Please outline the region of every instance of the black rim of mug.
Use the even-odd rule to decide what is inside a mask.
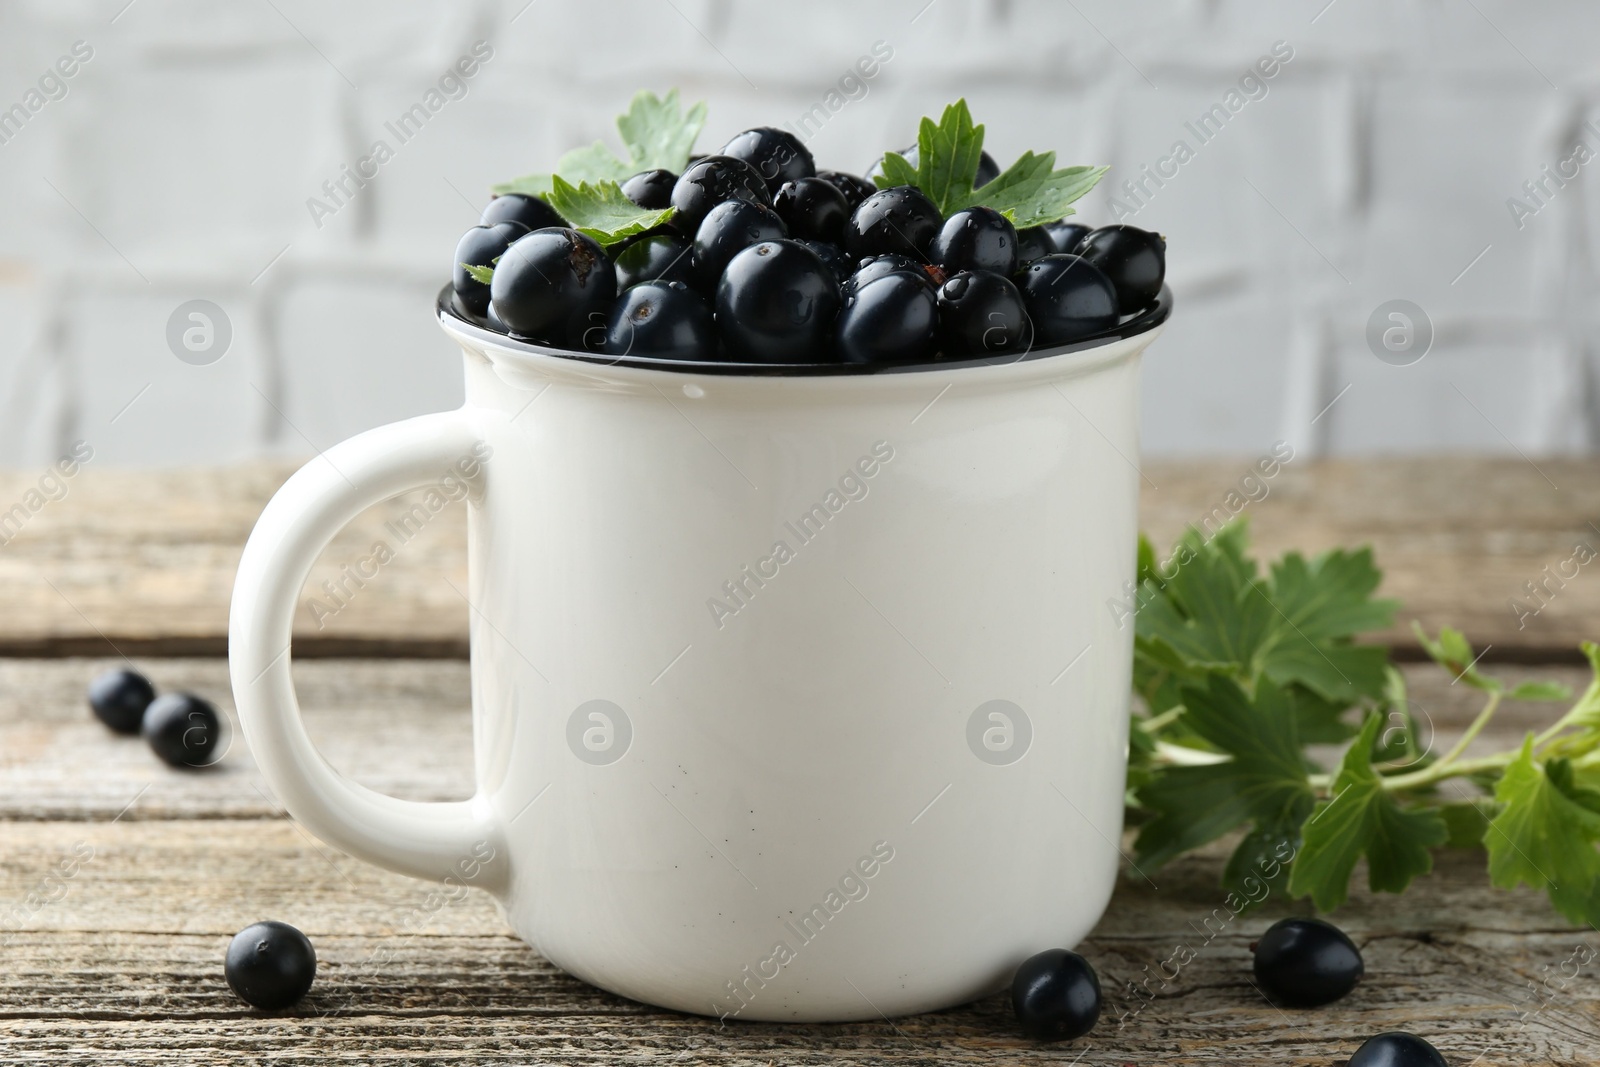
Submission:
[[[457,307],[451,285],[447,284],[440,291],[436,311],[441,323],[478,341],[530,355],[565,358],[593,366],[616,366],[679,373],[756,376],[838,376],[907,373],[993,366],[1036,361],[1100,347],[1146,333],[1165,322],[1171,314],[1173,298],[1170,287],[1164,285],[1153,304],[1123,319],[1118,324],[1065,345],[1029,349],[1022,354],[962,360],[940,360],[903,364],[848,364],[839,362],[788,364],[773,364],[731,361],[694,361],[632,356],[618,357],[546,346],[493,330],[486,321]]]

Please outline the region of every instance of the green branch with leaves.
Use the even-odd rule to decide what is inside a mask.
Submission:
[[[1333,550],[1310,559],[1291,552],[1262,574],[1247,553],[1246,527],[1236,522],[1209,536],[1192,527],[1165,561],[1141,538],[1136,590],[1120,614],[1135,625],[1135,690],[1144,708],[1136,715],[1130,747],[1129,804],[1138,830],[1135,862],[1147,869],[1234,832],[1246,831],[1224,869],[1223,886],[1244,896],[1247,881],[1266,868],[1277,872],[1272,887],[1331,911],[1345,902],[1357,864],[1365,859],[1370,888],[1397,893],[1432,868],[1432,849],[1447,845],[1484,848],[1491,882],[1502,889],[1525,885],[1547,892],[1556,910],[1577,925],[1600,922],[1600,646],[1584,644],[1595,679],[1574,702],[1566,688],[1538,681],[1510,687],[1481,671],[1465,636],[1447,627],[1434,638],[1416,629],[1424,650],[1458,683],[1483,694],[1483,708],[1456,743],[1441,755],[1423,749],[1403,679],[1379,646],[1356,644],[1357,636],[1389,626],[1397,604],[1374,597],[1381,577],[1368,550]],[[1509,751],[1467,759],[1466,752],[1506,701],[1571,701],[1565,713]],[[1307,744],[1344,744],[1337,766],[1326,770],[1308,757]],[[1447,796],[1438,786],[1452,780],[1462,783],[1467,796]],[[1269,862],[1293,854],[1291,865]]]

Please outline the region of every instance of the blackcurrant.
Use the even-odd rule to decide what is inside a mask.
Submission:
[[[1016,971],[1012,985],[1012,1003],[1020,1026],[1029,1037],[1041,1041],[1072,1040],[1089,1032],[1098,1020],[1102,1005],[1101,987],[1094,969],[1082,956],[1064,949],[1052,949],[1030,957]]]
[[[845,295],[876,279],[892,273],[904,273],[912,275],[931,287],[932,280],[924,265],[907,256],[893,253],[862,259],[844,284]]]
[[[715,349],[716,335],[711,309],[701,297],[682,282],[655,281],[638,284],[625,291],[612,307],[601,352],[618,356],[642,356],[669,359],[697,360],[710,358]]]
[[[230,987],[239,997],[260,1010],[275,1011],[288,1007],[302,998],[312,985],[316,971],[316,956],[311,942],[301,931],[288,924],[275,921],[266,921],[253,924],[236,934],[230,943],[225,956],[225,977]]]
[[[722,155],[740,159],[753,166],[766,184],[769,191],[774,192],[786,182],[812,176],[816,173],[812,154],[793,133],[771,127],[759,127],[737,134],[721,150]]]
[[[833,273],[817,255],[796,242],[779,240],[759,243],[736,254],[724,272],[716,292],[716,318],[721,341],[732,359],[766,363],[820,362],[829,358],[829,340],[841,301]]]
[[[895,271],[856,287],[846,298],[838,316],[835,341],[839,356],[844,362],[862,364],[898,364],[922,362],[933,358],[937,350],[937,304],[933,289],[925,282],[906,272]]]
[[[916,188],[908,185],[879,191],[865,200],[854,212],[845,228],[844,244],[848,253],[857,259],[889,253],[899,253],[926,263],[929,247],[939,232],[943,220],[934,204]]]
[[[950,273],[962,271],[990,271],[1009,276],[1017,267],[1017,232],[1009,220],[999,212],[989,207],[975,206],[954,213],[947,219],[930,247],[930,256],[934,263]]]
[[[774,195],[773,209],[784,222],[791,236],[835,243],[841,243],[845,226],[852,212],[843,193],[834,185],[819,177],[805,177],[783,184]]]
[[[633,285],[647,281],[675,281],[690,282],[692,277],[692,247],[687,241],[669,235],[653,235],[631,244],[616,257],[615,268],[618,292],[622,291]]]
[[[1118,318],[1116,292],[1109,279],[1100,271],[1079,257],[1066,254],[1052,254],[1033,261],[1018,275],[1018,284],[1035,331],[1035,345],[1046,346],[1063,344],[1083,338],[1116,325]]]
[[[721,203],[712,208],[696,232],[693,248],[693,270],[697,284],[707,292],[714,292],[718,281],[727,265],[737,253],[752,245],[785,237],[787,232],[782,221],[771,208],[737,199]]]
[[[182,768],[197,768],[209,765],[220,757],[223,738],[221,718],[214,706],[204,699],[189,693],[171,693],[156,698],[148,707],[143,717],[141,732],[155,754],[170,766]]]
[[[595,240],[571,228],[548,228],[534,231],[516,240],[499,261],[491,285],[492,305],[498,317],[516,334],[555,344],[581,344],[584,332],[591,326],[590,312],[605,312],[616,293],[616,275],[611,263]]]
[[[1034,226],[1017,230],[1017,243],[1018,265],[1023,266],[1044,256],[1064,251],[1056,246],[1054,239],[1044,226]]]
[[[1337,1000],[1349,993],[1365,973],[1362,956],[1352,941],[1336,926],[1316,918],[1288,918],[1271,925],[1254,945],[1254,973],[1264,992],[1275,1002],[1291,1007],[1313,1007]]]
[[[1049,235],[1055,246],[1055,251],[1065,253],[1076,253],[1081,240],[1091,230],[1087,225],[1061,220],[1054,222],[1046,223],[1039,227]]]
[[[1008,278],[993,272],[956,273],[946,281],[938,293],[941,350],[946,358],[1004,357],[1019,358],[1029,350],[1032,340],[1032,327],[1020,292]]]
[[[974,179],[974,188],[983,186],[998,176],[1000,171],[996,162],[987,151],[982,151]],[[918,167],[920,157],[918,145],[913,145],[896,153],[906,159],[912,168]],[[868,171],[867,178],[869,182],[883,174],[881,156]]]
[[[826,170],[817,172],[816,176],[830,182],[844,195],[849,208],[852,212],[863,201],[878,190],[873,183],[858,176],[844,172]]]
[[[139,734],[145,710],[155,698],[155,688],[144,676],[130,669],[119,668],[105,672],[93,679],[88,688],[88,701],[95,716],[114,732],[126,734]]]
[[[1431,1043],[1411,1033],[1400,1031],[1391,1031],[1378,1034],[1364,1042],[1349,1060],[1346,1067],[1449,1067],[1448,1062]]]
[[[832,271],[836,279],[842,286],[854,272],[854,264],[839,245],[827,242],[800,238],[797,242],[815,253]]]
[[[531,231],[539,228],[565,226],[567,222],[551,207],[540,198],[518,193],[508,193],[496,197],[486,206],[480,218],[480,225],[491,226],[500,222],[511,221],[519,222]]]
[[[710,210],[719,203],[738,198],[770,208],[771,198],[765,182],[755,169],[741,159],[716,154],[690,164],[674,185],[670,204],[677,210],[671,222],[684,235],[693,235]]]
[[[1077,253],[1105,273],[1117,290],[1120,313],[1128,314],[1142,309],[1154,301],[1162,286],[1165,268],[1165,240],[1160,235],[1128,225],[1113,225],[1094,230],[1084,236],[1078,246]]]
[[[475,280],[463,266],[492,267],[514,241],[529,232],[522,223],[510,220],[486,226],[476,226],[466,232],[456,246],[452,278],[452,286],[458,301],[467,311],[480,316],[487,312],[490,300],[490,285]]]
[[[621,191],[630,200],[642,208],[659,210],[671,207],[671,197],[678,175],[666,169],[653,169],[636,174],[621,184]]]

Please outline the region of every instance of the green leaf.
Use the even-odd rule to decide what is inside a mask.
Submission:
[[[679,173],[687,163],[706,118],[706,104],[698,103],[683,113],[676,88],[661,98],[646,90],[636,94],[626,112],[615,120],[629,159],[621,160],[601,141],[569,151],[559,158],[554,171],[570,184],[621,182],[646,169],[666,169]],[[533,173],[490,187],[495,196],[514,192],[548,199],[554,187],[551,174]]]
[[[612,245],[627,237],[663,223],[672,215],[673,209],[654,210],[641,208],[626,197],[617,182],[605,181],[593,184],[586,182],[574,187],[558,175],[554,177],[548,201],[574,228],[592,237],[603,246]]]
[[[704,102],[697,103],[684,114],[675,88],[661,98],[645,90],[637,93],[630,104],[629,110],[617,119],[617,127],[629,156],[629,166],[633,168],[626,177],[645,170],[664,169],[677,173],[683,170],[693,150],[694,144],[706,121],[707,107]]]
[[[1285,887],[1292,863],[1300,845],[1298,823],[1264,824],[1246,834],[1228,860],[1223,873],[1222,886],[1236,897],[1229,907],[1239,907],[1240,914],[1261,904],[1273,893]]]
[[[1571,690],[1561,683],[1532,681],[1520,683],[1507,692],[1507,699],[1534,702],[1548,702],[1569,700],[1572,695]]]
[[[1517,758],[1507,766],[1494,792],[1503,809],[1491,823],[1483,840],[1489,853],[1489,871],[1492,884],[1503,889],[1522,884],[1546,891],[1557,910],[1571,922],[1592,924],[1600,920],[1600,854],[1594,846],[1600,839],[1600,794],[1576,784],[1570,762],[1557,758],[1541,764],[1533,757],[1533,737],[1528,735]]]
[[[1296,718],[1292,698],[1269,681],[1262,681],[1252,697],[1230,679],[1212,675],[1204,688],[1185,688],[1185,725],[1232,759],[1222,763],[1170,768],[1139,791],[1140,800],[1155,816],[1142,828],[1136,843],[1140,862],[1159,866],[1177,855],[1209,842],[1250,820],[1260,827],[1280,828],[1298,825],[1310,810],[1312,797],[1296,729]]]
[[[474,265],[463,262],[459,264],[476,282],[487,285],[491,283],[495,267]]]
[[[935,203],[946,216],[970,204],[984,140],[984,127],[974,124],[967,102],[963,99],[946,107],[938,124],[925,117],[920,122],[918,140],[919,165],[917,186]]]
[[[1450,627],[1441,627],[1437,641],[1430,639],[1419,622],[1413,621],[1413,631],[1429,656],[1457,680],[1482,691],[1498,691],[1502,689],[1501,683],[1478,672],[1476,668],[1476,658],[1470,644],[1461,632]]]
[[[1577,726],[1587,735],[1600,735],[1600,646],[1592,642],[1584,642],[1581,647],[1590,664],[1592,676],[1591,683],[1558,722],[1551,732]]]
[[[984,126],[975,124],[964,98],[946,107],[937,123],[927,116],[920,121],[918,136],[918,165],[914,168],[898,153],[887,153],[875,181],[880,189],[914,184],[947,216],[974,205],[988,206],[1007,216],[1019,228],[1057,220],[1073,213],[1071,204],[1091,190],[1108,168],[1104,167],[1078,166],[1055,170],[1055,152],[1026,153],[1012,166],[981,188],[973,188],[984,142]]]
[[[1019,229],[1057,220],[1075,213],[1072,204],[1093,189],[1109,168],[1105,166],[1076,166],[1054,170],[1056,155],[1052,150],[1038,155],[1028,151],[997,178],[970,193],[967,206],[982,204],[1006,214]]]
[[[1484,847],[1484,838],[1492,817],[1492,813],[1486,813],[1484,803],[1479,800],[1475,800],[1442,805],[1437,811],[1446,824],[1448,836],[1444,847],[1460,849],[1479,849]]]
[[[1368,550],[1328,552],[1308,562],[1295,553],[1285,557],[1265,580],[1257,577],[1255,567],[1243,555],[1243,527],[1230,524],[1209,540],[1193,528],[1179,542],[1173,556],[1140,589],[1141,608],[1136,619],[1136,646],[1141,656],[1192,677],[1210,672],[1228,673],[1248,685],[1263,674],[1281,685],[1302,685],[1326,701],[1347,707],[1363,697],[1376,699],[1384,689],[1387,654],[1380,646],[1354,646],[1349,639],[1360,631],[1388,625],[1395,607],[1392,601],[1371,599],[1380,578]]]
[[[1449,832],[1442,818],[1432,810],[1403,809],[1382,786],[1380,776],[1372,769],[1370,755],[1385,720],[1380,715],[1372,715],[1347,751],[1332,787],[1332,798],[1320,803],[1301,829],[1303,844],[1295,861],[1288,889],[1297,897],[1310,895],[1319,910],[1332,911],[1347,900],[1350,877],[1359,858],[1367,857],[1370,885],[1374,891],[1401,892],[1416,877],[1432,870],[1431,847],[1444,843]]]

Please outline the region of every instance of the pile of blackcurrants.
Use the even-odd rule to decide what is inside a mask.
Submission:
[[[514,338],[552,347],[625,357],[776,364],[904,365],[940,360],[1011,359],[1099,334],[1154,303],[1164,280],[1165,241],[1159,235],[1123,224],[1096,229],[1063,220],[1020,230],[991,207],[971,206],[942,219],[934,203],[913,185],[879,189],[860,176],[816,169],[810,151],[787,131],[758,127],[735,136],[718,154],[692,160],[681,175],[659,169],[636,174],[621,185],[624,196],[644,209],[674,209],[667,223],[605,247],[567,224],[543,199],[513,192],[495,198],[457,245],[453,286],[457,309]],[[999,172],[985,152],[975,178],[979,187]],[[467,266],[494,269],[488,285],[474,278]]]

